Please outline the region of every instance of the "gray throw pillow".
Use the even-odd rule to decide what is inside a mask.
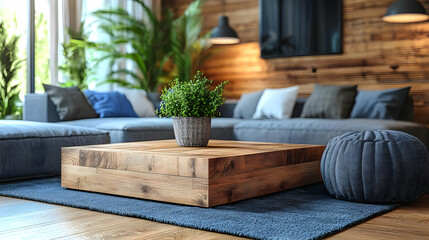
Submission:
[[[256,110],[257,105],[261,96],[263,92],[263,90],[255,92],[247,93],[242,94],[239,101],[237,103],[236,107],[235,107],[233,116],[234,118],[251,119]]]
[[[359,91],[356,98],[356,102],[351,114],[351,118],[364,118],[383,119],[400,120],[400,114],[402,110],[410,89],[410,86],[405,88],[400,88],[374,91],[374,90],[363,91]]]
[[[398,120],[404,121],[408,121],[413,122],[414,120],[414,101],[412,97],[408,95],[406,97],[400,113],[397,119]]]
[[[324,85],[320,85],[316,84],[313,92],[304,105],[303,110],[301,116],[303,118],[319,118],[340,119],[349,117],[354,104],[355,99],[357,92],[357,85],[347,86]]]
[[[98,116],[89,103],[84,95],[77,87],[63,88],[50,85],[43,84],[45,91],[55,106],[61,121],[76,120],[80,119],[93,118],[97,118]]]

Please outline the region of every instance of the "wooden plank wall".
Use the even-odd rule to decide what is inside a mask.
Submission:
[[[231,26],[236,30],[241,40],[241,44],[225,46],[212,46],[210,50],[214,50],[218,53],[205,63],[202,70],[206,74],[216,82],[226,80],[230,81],[224,95],[229,99],[238,99],[242,93],[265,88],[275,88],[300,85],[300,96],[307,96],[311,93],[314,83],[329,84],[359,84],[360,89],[380,89],[404,86],[412,86],[411,94],[415,102],[415,121],[429,125],[429,22],[408,24],[399,24],[385,23],[381,19],[388,7],[395,0],[343,0],[343,54],[339,55],[312,56],[283,58],[266,60],[259,58],[258,31],[259,13],[258,0],[225,0],[225,6],[218,0],[207,0],[203,9],[204,20],[203,27],[205,33],[217,25],[219,15],[223,12],[229,17]],[[191,1],[187,0],[163,0],[163,6],[171,8],[176,15],[182,14]],[[419,0],[425,7],[429,12],[429,0]]]

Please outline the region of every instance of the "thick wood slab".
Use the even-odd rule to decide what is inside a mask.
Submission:
[[[189,148],[179,147],[174,140],[153,141],[72,147],[62,148],[62,166],[61,183],[63,187],[161,201],[205,207],[210,207],[301,186],[321,181],[320,170],[320,160],[325,146],[290,144],[283,144],[212,140],[206,148]]]

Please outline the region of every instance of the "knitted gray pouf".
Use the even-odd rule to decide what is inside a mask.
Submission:
[[[324,183],[329,193],[337,198],[342,199],[361,202],[366,202],[381,203],[414,201],[424,194],[429,185],[429,154],[424,144],[416,138],[403,132],[386,130],[380,130],[378,131],[363,131],[348,133],[333,139],[329,142],[323,154],[321,164],[321,172]]]

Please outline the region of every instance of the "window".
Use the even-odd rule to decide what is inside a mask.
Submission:
[[[4,23],[7,30],[9,36],[14,35],[20,36],[18,43],[18,58],[23,60],[27,59],[27,31],[28,11],[27,0],[18,0],[14,1],[6,0],[0,0],[0,20]],[[23,62],[20,69],[17,74],[16,78],[14,79],[14,83],[19,83],[20,96],[21,100],[25,94],[26,90],[26,83],[27,71],[26,62]]]
[[[49,63],[50,59],[49,46],[49,36],[48,32],[50,21],[49,23],[50,7],[49,0],[36,0],[35,3],[35,23],[34,21],[35,29],[35,92],[44,92],[43,83],[47,84],[51,83],[51,77]]]

